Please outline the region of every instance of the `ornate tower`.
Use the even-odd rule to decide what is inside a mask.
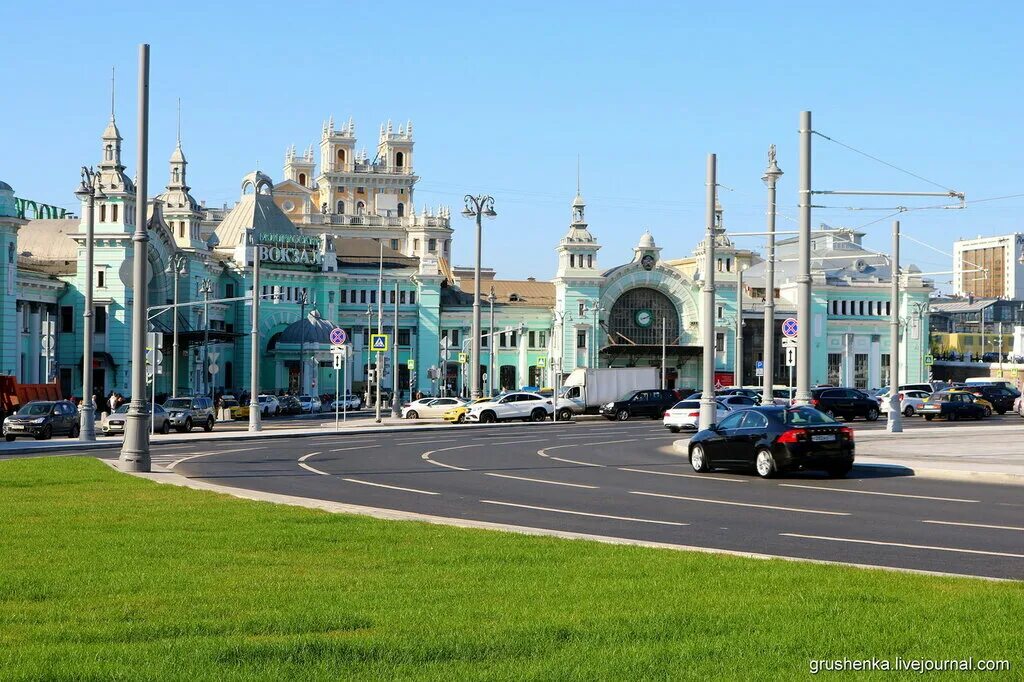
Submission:
[[[97,202],[96,232],[133,231],[136,194],[134,183],[127,175],[121,159],[122,138],[116,124],[115,114],[112,106],[110,119],[102,135],[101,161],[98,167],[99,180],[106,195],[104,200]],[[79,215],[85,215],[87,207],[84,202]]]
[[[585,203],[579,189],[572,203],[572,218],[568,232],[560,241],[556,251],[558,255],[558,269],[554,280],[556,296],[555,308],[556,316],[551,355],[559,361],[561,373],[567,373],[577,367],[591,366],[594,356],[593,346],[599,343],[599,329],[595,329],[595,317],[591,310],[599,305],[603,278],[598,269],[597,252],[601,248],[597,240],[589,230],[585,218]]]
[[[187,161],[182,150],[179,125],[179,131],[176,146],[169,160],[169,181],[165,192],[156,198],[163,203],[163,214],[178,248],[204,248],[200,234],[200,225],[203,217],[201,208],[198,203],[192,196],[186,178]]]
[[[293,144],[286,152],[284,170],[284,175],[286,180],[290,180],[308,189],[312,189],[313,185],[315,164],[312,144],[305,150],[301,156],[296,154],[296,150]]]

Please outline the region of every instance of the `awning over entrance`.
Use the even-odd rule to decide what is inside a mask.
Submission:
[[[602,358],[606,359],[610,362],[621,358],[625,359],[645,357],[660,357],[662,352],[662,344],[613,344],[601,348],[599,352]],[[676,359],[685,359],[702,357],[703,351],[701,346],[665,345],[665,351],[666,357]]]
[[[93,368],[101,368],[105,366],[112,368],[119,367],[110,353],[99,351],[93,352]],[[76,365],[78,368],[82,368],[82,360],[80,359]]]

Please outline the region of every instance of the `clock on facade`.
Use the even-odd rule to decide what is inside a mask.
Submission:
[[[655,263],[654,257],[650,254],[645,254],[641,259],[641,264],[644,269],[650,271],[653,267]]]
[[[654,320],[654,316],[652,311],[648,309],[638,309],[634,315],[634,320],[639,327],[645,328],[650,327]]]

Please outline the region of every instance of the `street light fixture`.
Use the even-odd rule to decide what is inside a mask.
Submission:
[[[95,200],[106,198],[98,177],[93,168],[82,166],[81,171],[81,180],[79,188],[75,191],[75,195],[79,200],[87,202],[86,239],[86,281],[85,302],[83,314],[83,395],[80,413],[80,422],[79,441],[96,441],[95,426],[95,413],[93,405],[93,326],[94,248]]]
[[[761,179],[768,189],[767,224],[767,252],[764,315],[763,377],[762,404],[771,405],[774,399],[773,388],[775,368],[775,341],[774,337],[775,325],[774,277],[775,257],[775,239],[777,204],[776,199],[776,184],[783,174],[776,161],[776,149],[774,144],[769,147],[768,158],[768,166]]]
[[[602,307],[597,299],[584,304],[584,312],[594,312],[593,337],[593,348],[592,367],[597,368],[599,359],[598,348],[598,337],[599,317],[600,313],[605,312],[606,308]]]
[[[178,371],[179,347],[179,328],[178,321],[179,285],[180,277],[185,275],[187,271],[188,259],[184,254],[177,253],[172,256],[166,272],[174,277],[173,294],[173,303],[176,307],[172,308],[173,326],[172,349],[172,366],[171,391],[172,397],[177,397]]]
[[[474,271],[474,293],[473,306],[470,381],[471,379],[471,397],[475,399],[480,397],[480,280],[482,238],[482,216],[492,219],[497,215],[494,209],[494,198],[488,195],[479,195],[475,196],[467,194],[464,198],[465,206],[461,213],[465,218],[476,218],[476,257]]]
[[[489,325],[489,341],[488,346],[489,350],[488,359],[487,386],[487,396],[494,396],[494,376],[495,336],[494,304],[496,300],[494,288],[492,284],[489,291],[488,300],[490,308]]]
[[[209,301],[210,295],[213,291],[213,282],[208,277],[200,280],[198,288],[198,293],[202,294],[204,298],[204,311],[203,315],[204,321],[203,364],[203,375],[204,393],[209,395],[212,405],[213,401],[212,376],[209,370],[209,331],[210,327],[209,318]]]

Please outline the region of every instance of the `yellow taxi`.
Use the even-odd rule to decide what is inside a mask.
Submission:
[[[465,405],[461,405],[446,411],[442,414],[442,419],[451,423],[464,423],[466,420],[466,415],[472,405],[492,400],[492,397],[481,397]]]
[[[984,408],[986,418],[992,416],[994,407],[991,402],[967,390],[951,389],[946,392],[950,394],[967,394],[972,396],[974,402]]]
[[[247,420],[249,417],[249,409],[250,407],[248,403],[243,404],[239,404],[235,401],[231,401],[236,404],[228,404],[228,401],[225,401],[225,405],[230,411],[231,418],[234,420]]]

